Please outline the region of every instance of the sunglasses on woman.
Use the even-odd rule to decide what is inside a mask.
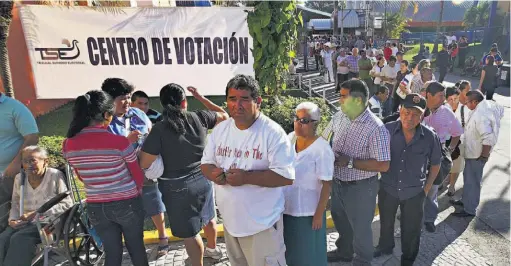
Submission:
[[[316,122],[318,120],[314,120],[306,118],[299,118],[295,116],[294,119],[295,122],[299,122],[299,123],[304,125],[308,124],[312,122]]]

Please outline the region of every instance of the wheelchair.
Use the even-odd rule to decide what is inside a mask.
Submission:
[[[93,266],[98,264],[102,259],[104,252],[101,241],[92,227],[88,218],[86,210],[87,207],[85,199],[81,199],[75,177],[73,171],[69,165],[66,165],[60,169],[65,175],[65,182],[67,187],[67,191],[56,196],[44,204],[36,211],[36,215],[34,221],[38,229],[41,240],[41,244],[37,248],[36,255],[32,261],[31,266],[49,266],[55,264],[55,259],[62,260],[57,263],[61,265],[79,266],[77,265]],[[67,197],[71,197],[73,202],[72,207],[60,215],[49,220],[44,220],[43,214]],[[21,186],[21,195],[24,195],[24,191],[27,178],[22,175]],[[23,197],[20,197],[20,212],[23,213]]]

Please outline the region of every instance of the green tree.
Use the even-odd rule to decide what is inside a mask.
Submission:
[[[291,59],[295,57],[294,46],[298,38],[297,33],[298,26],[303,25],[301,13],[297,13],[296,4],[296,0],[286,2],[280,1],[257,1],[253,2],[254,7],[253,11],[249,11],[247,20],[250,34],[253,38],[253,46],[254,66],[255,74],[260,86],[267,95],[278,96],[282,90],[286,90],[285,76],[291,63]]]
[[[399,38],[402,32],[407,32],[407,28],[408,22],[412,20],[411,18],[407,18],[405,14],[409,6],[413,6],[414,9],[412,14],[416,14],[418,11],[418,6],[417,2],[413,1],[401,1],[400,8],[399,12],[391,13],[393,12],[387,12],[386,16],[386,20],[385,35],[391,38]]]
[[[490,10],[490,2],[486,1],[482,1],[484,2],[479,2],[478,5],[472,5],[466,12],[464,16],[463,23],[466,28],[470,28],[483,27],[488,23]]]
[[[440,30],[443,18],[444,5],[444,1],[442,0],[440,2],[440,12],[438,22],[437,20],[436,35],[437,36],[435,39],[433,48],[432,53],[437,53],[438,51],[438,43],[440,34]]]

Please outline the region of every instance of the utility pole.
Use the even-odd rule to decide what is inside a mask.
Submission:
[[[338,34],[338,0],[334,0],[333,3],[334,7],[333,16],[333,36],[337,36]]]
[[[386,41],[387,37],[387,8],[388,0],[385,0],[384,7],[384,38]]]
[[[340,36],[343,36],[344,34],[344,13],[345,3],[344,1],[341,5],[341,25]]]

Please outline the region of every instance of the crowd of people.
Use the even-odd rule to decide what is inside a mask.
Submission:
[[[258,82],[252,77],[238,74],[228,82],[225,91],[227,111],[207,99],[194,87],[186,88],[206,109],[198,111],[189,111],[185,88],[172,82],[161,88],[159,98],[163,110],[162,115],[149,107],[148,95],[121,78],[107,78],[98,90],[93,90],[75,98],[72,118],[62,149],[63,155],[84,185],[87,201],[87,214],[103,245],[106,254],[105,265],[121,265],[124,241],[134,266],[149,265],[143,240],[144,219],[151,218],[159,234],[158,256],[164,256],[169,248],[165,228],[169,226],[174,236],[183,238],[192,266],[203,265],[203,257],[222,258],[217,243],[215,202],[222,216],[227,254],[231,265],[283,265],[298,266],[323,265],[336,261],[351,261],[357,265],[370,265],[372,258],[392,253],[394,246],[394,224],[398,206],[401,212],[402,265],[412,265],[418,253],[423,224],[427,232],[434,232],[438,209],[438,196],[441,185],[448,185],[449,195],[454,196],[454,186],[459,173],[463,172],[464,188],[461,200],[451,200],[458,208],[453,216],[475,216],[479,201],[483,169],[497,141],[503,109],[493,101],[484,99],[483,89],[473,89],[468,81],[463,80],[448,88],[436,80],[428,60],[424,59],[417,64],[402,59],[402,52],[389,42],[381,52],[354,47],[349,54],[340,47],[338,56],[333,56],[327,42],[321,58],[331,58],[332,69],[335,61],[341,111],[335,114],[323,132],[316,132],[322,115],[318,105],[305,101],[297,106],[294,115],[294,131],[289,133],[261,111],[262,98]],[[11,200],[14,206],[0,235],[0,265],[29,265],[40,239],[37,229],[32,222],[35,210],[50,198],[65,190],[64,174],[48,166],[48,152],[39,146],[37,125],[29,110],[19,102],[0,93],[0,143],[5,152],[0,156],[1,200]],[[340,236],[336,243],[337,249],[327,252],[325,211],[330,198],[333,222]],[[374,248],[371,225],[377,203],[380,211],[381,228],[378,245]],[[29,184],[22,214],[16,209],[20,201],[19,184],[22,175],[26,175]],[[70,207],[70,200],[66,200],[49,210],[44,216],[56,216]],[[207,245],[198,234],[203,228]],[[167,212],[169,225],[162,219]]]

